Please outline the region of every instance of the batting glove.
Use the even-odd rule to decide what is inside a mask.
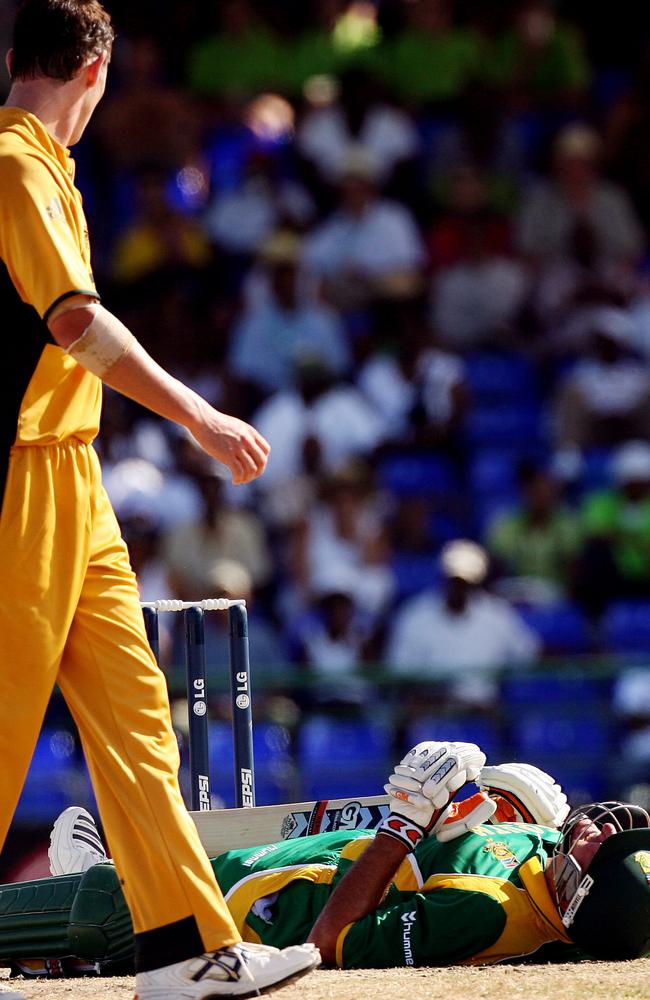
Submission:
[[[457,790],[469,781],[476,780],[486,758],[476,744],[426,741],[414,747],[400,762],[384,787],[391,800],[391,812],[381,825],[380,831],[398,839],[411,850],[431,831]]]
[[[480,789],[486,791],[496,803],[497,808],[491,822],[514,822],[533,823],[558,828],[562,825],[570,811],[567,797],[558,783],[547,773],[532,765],[514,762],[490,766],[484,766],[481,770],[477,783]]]
[[[431,830],[431,834],[435,834],[438,841],[443,843],[448,842],[468,832],[478,825],[488,822],[497,811],[497,803],[484,791],[480,791],[460,802],[451,802],[437,820]]]

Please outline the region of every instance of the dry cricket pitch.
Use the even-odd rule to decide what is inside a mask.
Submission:
[[[320,970],[277,993],[278,1000],[375,1000],[379,996],[387,996],[394,1000],[458,1000],[492,1000],[496,997],[518,998],[528,1000],[585,1000],[650,1000],[650,958],[627,963],[591,963],[521,967],[502,966],[478,969],[403,969],[350,971]],[[40,1000],[133,1000],[134,981],[130,978],[42,981],[7,980],[5,971],[0,970],[0,1000],[4,991],[15,991]]]

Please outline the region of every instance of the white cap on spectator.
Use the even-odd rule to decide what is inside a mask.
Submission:
[[[619,484],[650,481],[650,444],[643,441],[632,441],[622,446],[615,454],[612,460],[611,471],[615,482]]]
[[[246,567],[234,560],[222,558],[216,560],[208,569],[206,575],[206,584],[220,595],[224,595],[234,599],[243,598],[248,599],[252,590],[252,578]]]
[[[449,542],[441,549],[441,563],[444,574],[450,578],[458,578],[472,584],[481,584],[486,577],[488,568],[488,557],[486,551],[479,545],[469,540],[461,539]]]

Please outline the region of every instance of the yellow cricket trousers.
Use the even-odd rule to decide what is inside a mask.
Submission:
[[[73,438],[52,446],[13,447],[0,520],[0,849],[4,842],[21,791],[52,689],[57,682],[77,723],[109,846],[133,917],[138,970],[146,971],[233,943],[239,938],[193,824],[184,806],[177,782],[179,759],[177,743],[171,725],[166,684],[147,643],[135,580],[117,522],[102,485],[98,459],[92,447]]]

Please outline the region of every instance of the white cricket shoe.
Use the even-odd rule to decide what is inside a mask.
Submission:
[[[208,1000],[227,997],[251,997],[277,989],[310,972],[320,965],[320,951],[312,944],[287,947],[281,950],[268,946],[242,942],[226,948],[156,970],[136,974],[136,1000]]]
[[[55,821],[50,837],[50,845],[48,855],[51,874],[55,876],[84,872],[93,866],[108,859],[93,817],[84,808],[73,806],[63,811]]]

